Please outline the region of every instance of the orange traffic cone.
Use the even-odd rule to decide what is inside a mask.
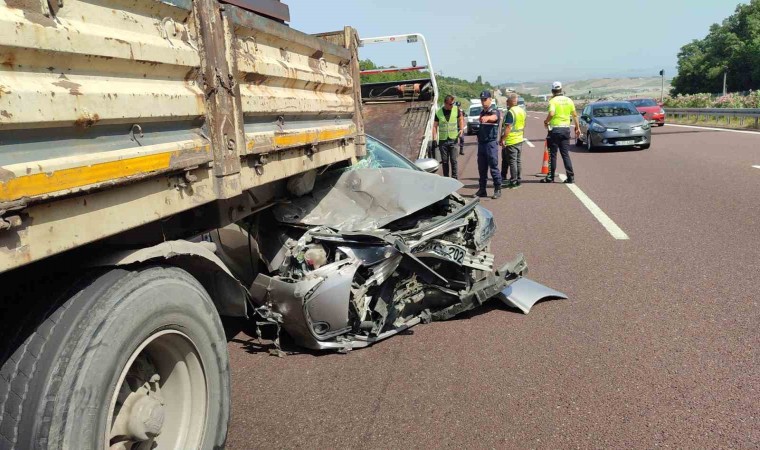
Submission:
[[[546,140],[545,140],[543,160],[541,170],[541,172],[536,174],[537,177],[546,176],[549,174],[549,158],[548,145]]]

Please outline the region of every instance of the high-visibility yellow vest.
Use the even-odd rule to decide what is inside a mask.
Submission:
[[[515,105],[508,111],[511,113],[514,120],[510,132],[506,137],[505,142],[506,145],[516,145],[522,143],[524,139],[524,129],[526,116],[526,112],[522,107]]]
[[[443,108],[439,108],[436,113],[438,120],[438,140],[443,141],[449,139],[453,140],[458,139],[459,134],[458,125],[458,118],[459,114],[457,106],[453,106],[448,120],[447,121],[443,112]]]
[[[549,101],[549,112],[553,112],[554,114],[550,120],[549,124],[552,128],[557,127],[569,127],[571,123],[572,114],[575,110],[575,106],[572,100],[565,96],[553,96]]]

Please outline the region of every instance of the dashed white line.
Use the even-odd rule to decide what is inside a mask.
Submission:
[[[760,165],[754,165],[751,167],[758,169],[760,169]]]
[[[738,133],[747,134],[751,134],[755,135],[760,136],[760,132],[748,131],[742,130],[738,130],[722,128],[708,127],[698,126],[680,125],[667,123],[664,127],[673,127],[690,128],[703,130],[718,131]]]
[[[530,142],[529,140],[525,139],[524,142],[527,143],[528,146],[532,148],[535,148],[535,145]]]
[[[592,214],[612,236],[614,238],[620,240],[629,240],[628,235],[616,224],[575,184],[566,184],[566,185]],[[559,178],[563,181],[565,181],[567,177],[563,174],[559,174]]]

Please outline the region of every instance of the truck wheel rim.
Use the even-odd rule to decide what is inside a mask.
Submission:
[[[121,373],[111,398],[104,448],[113,450],[174,449],[201,448],[208,402],[207,381],[201,359],[196,347],[188,336],[176,330],[162,330],[151,335],[133,352]]]

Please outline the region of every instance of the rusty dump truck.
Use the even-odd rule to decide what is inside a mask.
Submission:
[[[0,313],[2,317],[0,373],[0,449],[67,448],[222,448],[229,416],[229,370],[222,316],[248,316],[247,292],[212,251],[213,243],[184,239],[238,222],[284,196],[288,178],[362,156],[365,152],[357,57],[358,35],[352,28],[313,36],[290,29],[288,5],[272,0],[0,0]]]

